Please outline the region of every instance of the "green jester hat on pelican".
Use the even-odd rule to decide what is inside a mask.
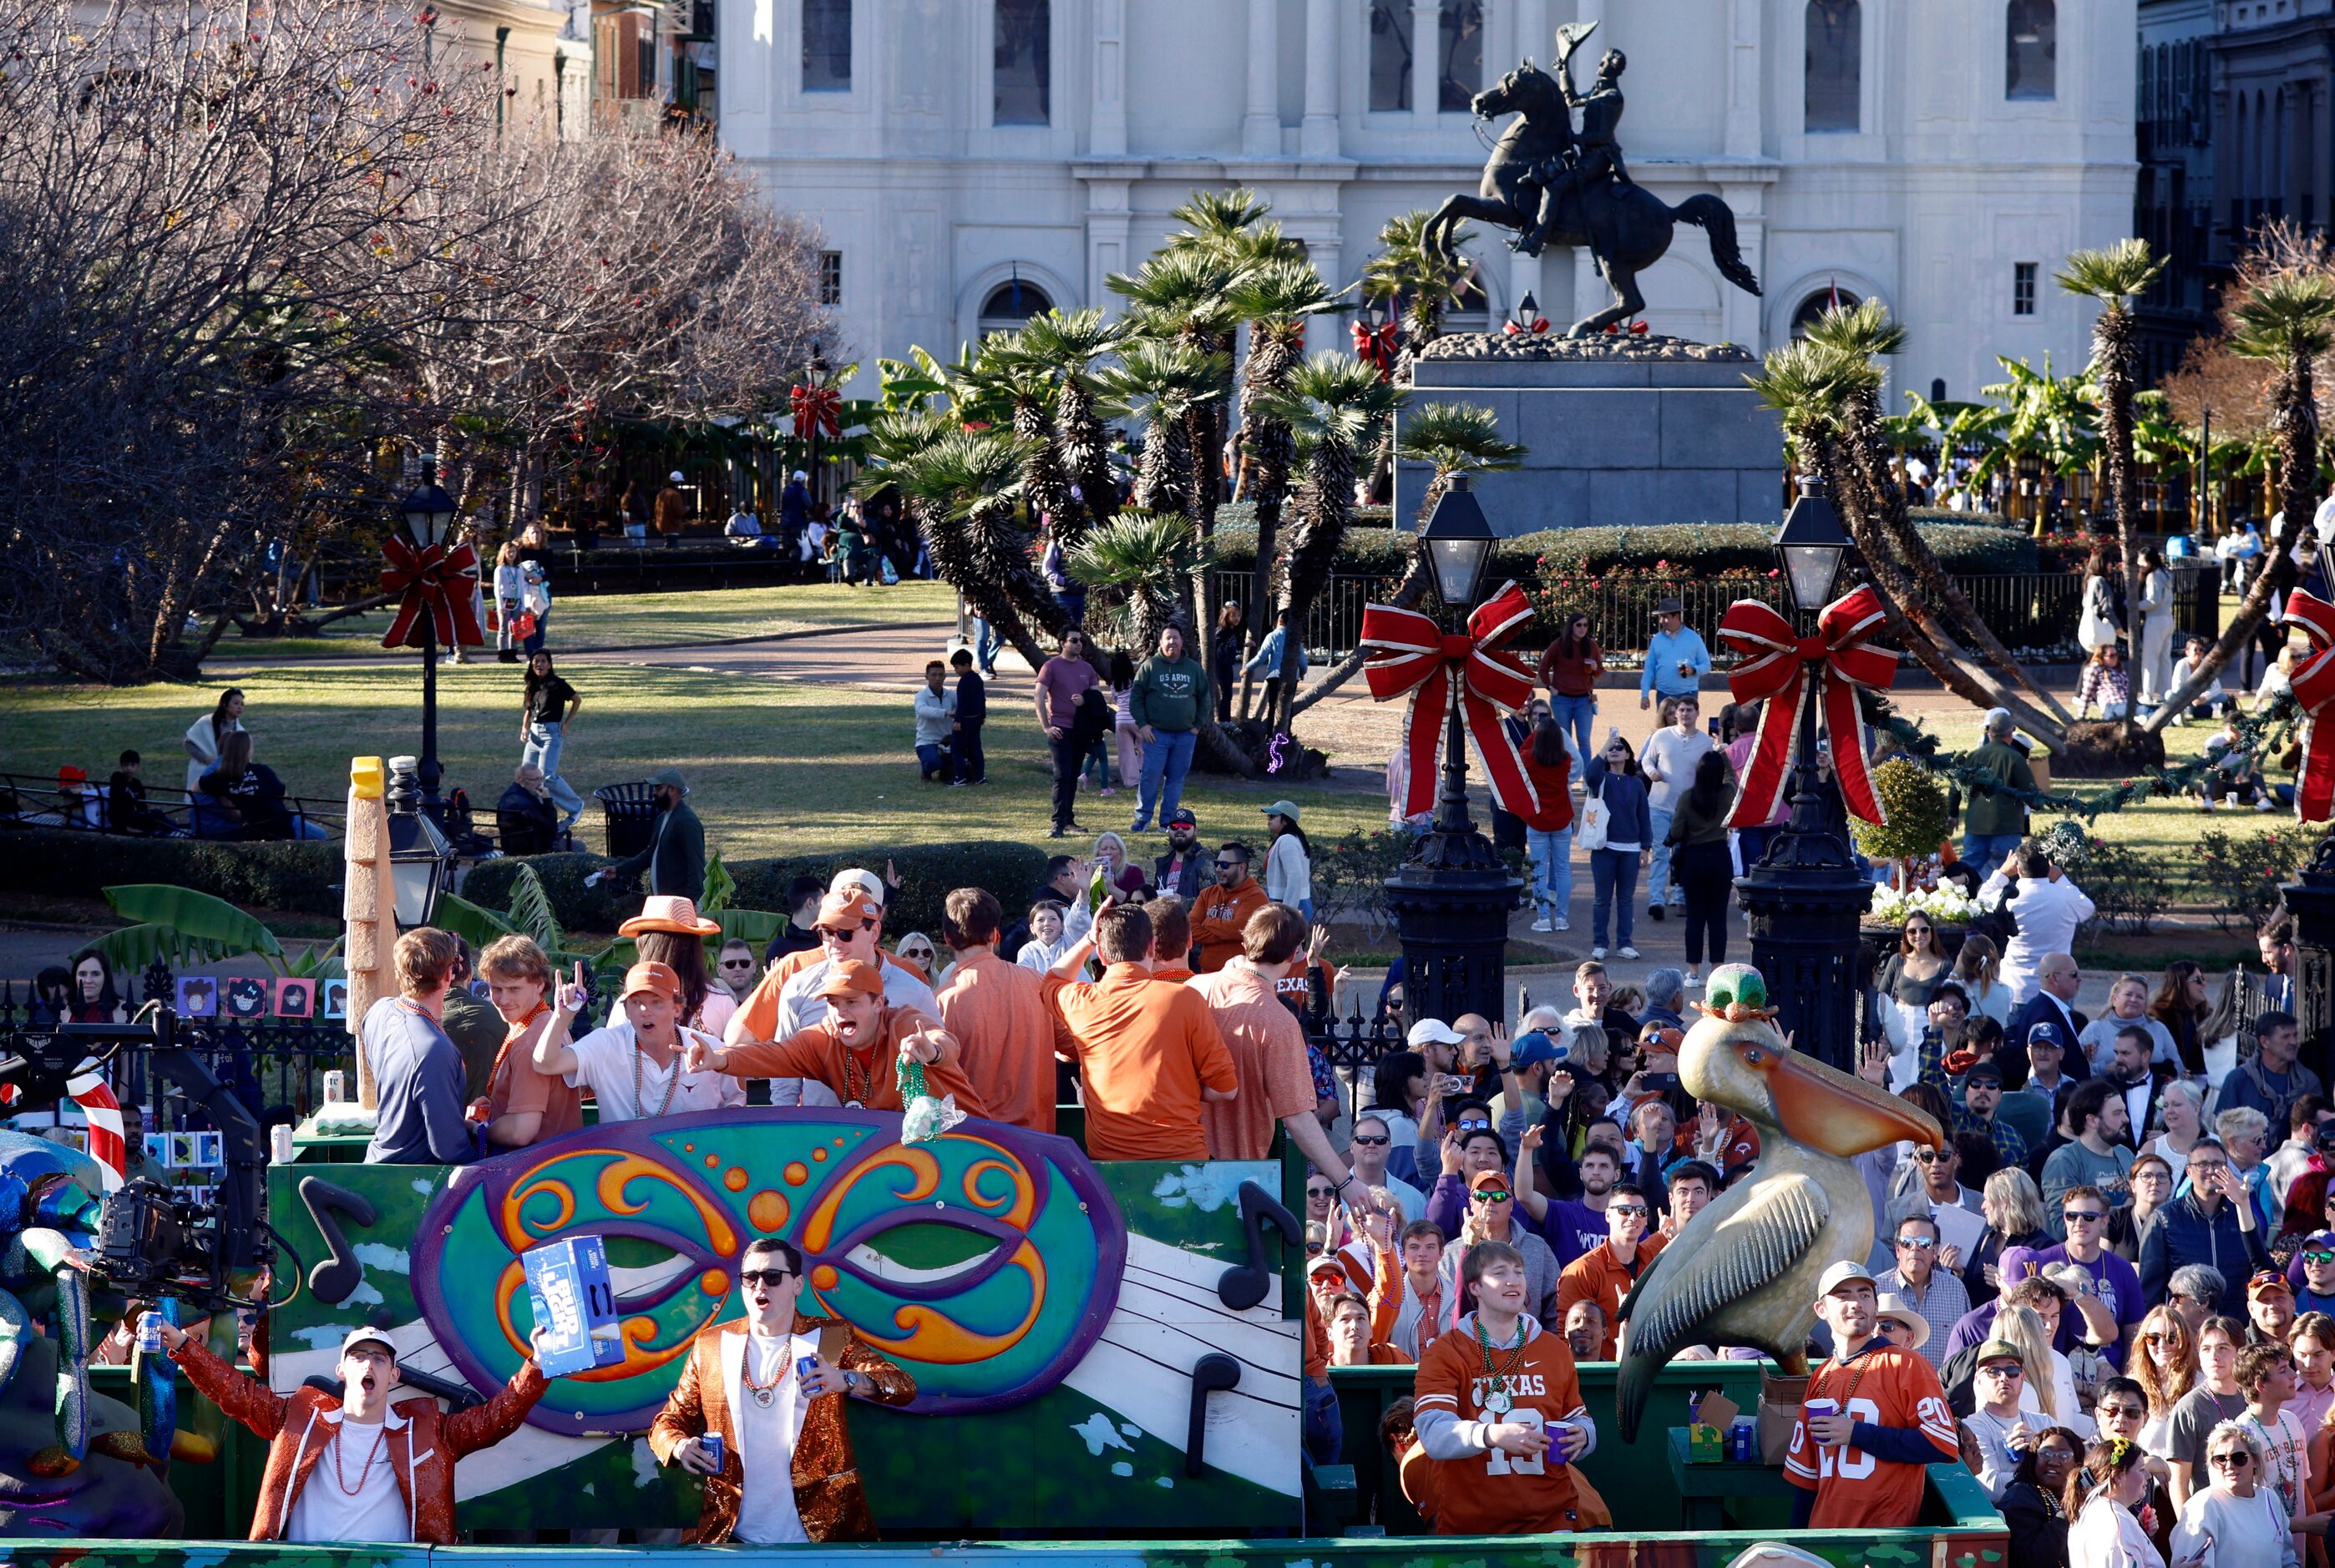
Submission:
[[[1691,1095],[1739,1113],[1759,1129],[1761,1152],[1750,1172],[1700,1212],[1645,1271],[1620,1313],[1627,1327],[1616,1388],[1621,1430],[1633,1440],[1656,1371],[1680,1349],[1690,1344],[1744,1344],[1766,1350],[1788,1372],[1801,1372],[1818,1278],[1831,1262],[1866,1259],[1875,1236],[1871,1198],[1853,1157],[1904,1139],[1938,1147],[1943,1135],[1933,1118],[1909,1103],[1793,1050],[1773,1025],[1763,978],[1751,965],[1727,964],[1711,973],[1700,1019],[1685,1035],[1677,1058],[1681,1082]]]

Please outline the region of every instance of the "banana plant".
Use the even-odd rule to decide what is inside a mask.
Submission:
[[[92,943],[117,974],[136,974],[158,961],[173,971],[238,957],[258,956],[279,976],[321,980],[342,976],[339,939],[326,947],[308,946],[296,955],[287,953],[265,923],[216,895],[171,885],[125,885],[103,888],[103,895],[115,912],[132,923]]]

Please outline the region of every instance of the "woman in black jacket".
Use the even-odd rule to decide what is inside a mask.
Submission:
[[[2009,1529],[2008,1568],[2069,1568],[2068,1535],[2069,1522],[2064,1505],[2066,1484],[2082,1457],[2083,1440],[2069,1428],[2054,1427],[2044,1429],[2017,1467],[1998,1505]]]
[[[1211,638],[1211,663],[1216,673],[1216,713],[1218,723],[1228,723],[1231,719],[1231,699],[1240,679],[1244,641],[1242,607],[1236,603],[1227,602],[1221,607],[1219,618]]]

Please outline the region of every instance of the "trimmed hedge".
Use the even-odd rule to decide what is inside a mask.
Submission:
[[[1633,528],[1588,528],[1545,530],[1502,539],[1495,546],[1488,581],[1509,577],[1526,584],[1546,573],[1595,575],[1621,566],[1651,567],[1662,561],[1692,576],[1708,576],[1734,567],[1765,571],[1775,565],[1772,528],[1757,525],[1670,525]],[[1959,574],[2020,573],[2043,570],[2036,542],[2020,531],[1967,515],[1924,510],[1915,512],[1916,526],[1947,571]],[[1386,528],[1381,508],[1376,525],[1351,527],[1332,567],[1341,574],[1395,576],[1406,569],[1413,547],[1411,532]],[[1228,526],[1222,520],[1236,510],[1222,508],[1215,542],[1215,562],[1222,569],[1250,570],[1255,562],[1255,529],[1245,520]]]
[[[264,908],[338,918],[342,913],[343,855],[338,843],[309,842],[239,843],[190,839],[145,838],[93,832],[35,828],[0,835],[0,890],[63,897],[101,899],[109,886],[151,883],[173,885],[204,892],[247,908]]]
[[[901,880],[889,903],[886,923],[887,937],[917,929],[937,941],[945,895],[959,886],[983,886],[996,895],[1011,918],[1042,880],[1049,852],[1031,846],[997,840],[893,847],[869,847],[824,855],[723,861],[737,887],[732,904],[741,908],[783,912],[786,887],[798,876],[812,876],[825,885],[839,870],[857,866],[881,874],[888,859]],[[640,909],[639,893],[583,885],[583,876],[606,862],[595,855],[559,854],[525,857],[541,880],[561,925],[579,931],[611,932]],[[463,897],[490,909],[505,909],[519,860],[508,858],[480,863],[470,870],[461,890]]]

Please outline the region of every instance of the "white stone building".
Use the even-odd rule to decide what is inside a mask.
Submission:
[[[1355,277],[1386,218],[1475,187],[1485,150],[1467,98],[1527,53],[1546,63],[1558,24],[1601,20],[1580,64],[1609,46],[1630,55],[1621,139],[1639,180],[1669,201],[1715,189],[1735,210],[1743,250],[1767,290],[1758,300],[1722,283],[1700,233],[1686,228],[1644,282],[1652,329],[1762,348],[1789,335],[1796,314],[1838,293],[1884,298],[1912,332],[1894,382],[1965,398],[1998,377],[1997,353],[2072,366],[2087,354],[2088,312],[2050,281],[2067,251],[2125,237],[2134,215],[2136,0],[719,0],[722,137],[781,203],[823,226],[832,298],[862,363],[921,344],[940,353],[1044,305],[1116,306],[1104,276],[1132,266],[1173,227],[1166,214],[1197,186],[1252,186],[1337,285]],[[1514,258],[1497,232],[1472,241],[1492,322],[1531,291],[1558,324],[1603,301],[1584,254]]]

